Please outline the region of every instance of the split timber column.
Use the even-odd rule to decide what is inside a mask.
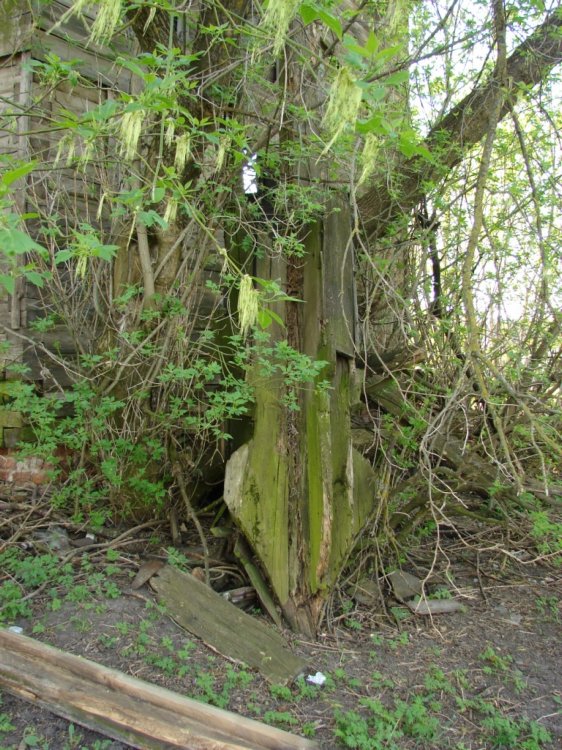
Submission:
[[[350,240],[349,207],[338,203],[338,212],[332,211],[323,221],[311,226],[305,241],[306,257],[286,264],[284,273],[288,293],[304,301],[299,303],[286,303],[284,314],[288,344],[315,359],[328,362],[321,377],[329,382],[328,390],[302,389],[297,412],[282,405],[283,386],[281,381],[255,379],[256,402],[253,438],[233,454],[227,466],[225,485],[225,502],[260,561],[287,620],[293,629],[312,636],[316,634],[326,600],[332,590],[356,536],[363,527],[375,505],[375,481],[370,464],[352,448],[350,416],[353,389],[355,305],[353,275],[353,255]],[[257,276],[279,278],[275,268],[257,267]],[[276,264],[271,260],[262,260],[261,264]]]

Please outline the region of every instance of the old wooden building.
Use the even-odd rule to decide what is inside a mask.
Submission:
[[[38,214],[42,221],[45,216],[56,216],[57,222],[78,220],[95,223],[98,208],[101,177],[90,170],[81,172],[64,159],[63,131],[55,123],[62,113],[79,116],[111,97],[130,88],[132,74],[117,63],[118,54],[129,44],[125,38],[103,49],[90,42],[88,28],[93,18],[87,11],[79,17],[68,12],[73,0],[2,0],[0,6],[0,169],[31,160],[37,162],[33,173],[19,180],[10,190],[11,206],[2,206],[3,210]],[[45,314],[37,287],[19,277],[12,292],[0,291],[0,381],[11,377],[9,366],[18,363],[29,367],[27,377],[40,384],[44,377],[44,365],[37,356],[36,345],[54,348],[62,356],[72,353],[77,347],[63,321],[46,334],[33,328],[33,321]],[[0,410],[1,444],[9,447],[17,441],[21,418],[5,404]],[[80,73],[80,81],[50,81],[41,63],[70,64],[69,70]],[[64,380],[64,373],[55,373],[57,381]],[[33,235],[33,219],[26,225]],[[64,196],[65,205],[61,205],[59,196]]]

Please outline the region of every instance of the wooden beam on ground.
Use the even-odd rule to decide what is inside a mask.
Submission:
[[[93,662],[59,650],[30,638],[0,629],[0,687],[69,720],[140,750],[171,750],[175,748],[199,750],[311,750],[319,747],[316,743],[286,732],[182,696]]]
[[[178,624],[201,639],[214,650],[229,658],[246,664],[260,671],[266,679],[275,684],[286,684],[305,671],[306,663],[291,652],[278,632],[242,611],[193,576],[166,565],[149,582],[156,592],[160,603],[165,605],[167,614]]]

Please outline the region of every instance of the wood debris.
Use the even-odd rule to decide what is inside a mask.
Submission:
[[[201,639],[214,650],[229,658],[257,669],[273,684],[286,684],[305,671],[306,663],[290,652],[280,634],[273,629],[237,608],[222,596],[192,576],[166,565],[149,581],[156,592],[160,603],[165,605],[167,613],[176,623]]]
[[[238,715],[185,697],[88,660],[59,650],[30,638],[0,629],[0,686],[13,694],[80,725],[141,750],[171,750],[175,748],[197,750],[318,750],[317,743]]]

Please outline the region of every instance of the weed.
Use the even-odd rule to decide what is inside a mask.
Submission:
[[[226,677],[220,692],[216,689],[215,680],[211,674],[200,671],[196,678],[195,683],[199,693],[196,697],[201,700],[221,708],[227,708],[230,701],[232,690],[238,687],[242,687],[246,686],[253,680],[253,676],[244,669],[237,671],[232,666],[227,666],[226,673]]]
[[[338,710],[335,714],[336,725],[335,736],[340,739],[345,747],[350,748],[356,748],[359,750],[382,750],[383,746],[384,738],[376,738],[372,737],[370,727],[366,719],[354,711],[342,712]]]
[[[380,672],[374,671],[371,675],[371,682],[374,688],[381,689],[394,687],[394,683],[391,679],[387,678]]]
[[[118,632],[121,636],[127,636],[130,631],[130,624],[126,622],[116,622],[115,626]]]
[[[15,729],[15,726],[11,723],[9,715],[6,713],[0,713],[0,732],[3,733],[9,732]]]
[[[117,636],[109,636],[101,633],[98,638],[99,643],[105,648],[112,649],[116,648],[118,644],[118,640]]]
[[[263,721],[269,724],[282,725],[292,726],[293,725],[298,724],[298,720],[294,717],[288,712],[284,711],[284,712],[270,710],[263,713]]]
[[[334,682],[340,683],[352,688],[361,688],[363,685],[362,681],[357,678],[351,678],[343,667],[334,669],[333,674]],[[304,697],[315,697],[318,693],[318,687],[304,683],[303,677],[299,678],[301,693]]]
[[[196,648],[195,642],[189,640],[184,642],[183,646],[177,651],[177,655],[179,658],[187,660],[191,657],[192,653]]]
[[[404,631],[399,634],[395,639],[391,639],[388,644],[390,648],[394,651],[398,650],[401,646],[405,646],[409,644],[410,638],[408,632]]]
[[[305,722],[301,728],[303,736],[311,738],[315,736],[316,732],[316,725],[312,722]]]
[[[69,619],[75,629],[79,632],[84,633],[90,632],[92,628],[92,624],[90,619],[84,614],[74,615]]]
[[[371,634],[370,637],[374,646],[379,647],[386,645],[393,651],[397,650],[402,646],[408,645],[409,641],[409,634],[405,631],[403,631],[395,638],[386,639],[379,634]],[[377,654],[376,652],[370,652],[370,658],[376,658]]]
[[[361,750],[399,750],[398,740],[404,737],[409,737],[425,742],[433,740],[437,737],[440,722],[430,714],[422,696],[416,696],[410,703],[395,698],[393,709],[386,707],[380,700],[371,698],[361,698],[358,704],[367,710],[362,715],[355,711],[343,712],[336,709],[335,716],[336,724],[335,735],[341,740],[345,747]]]
[[[539,596],[535,601],[535,606],[538,612],[545,620],[558,623],[560,620],[558,601],[557,597],[553,596]]]
[[[496,672],[505,672],[509,671],[513,659],[510,655],[502,656],[496,652],[492,646],[487,646],[483,652],[479,654],[478,658],[485,662],[485,666],[483,668],[484,673],[489,674]]]
[[[430,598],[432,599],[441,600],[448,599],[452,599],[452,593],[448,588],[444,587],[438,587],[433,593]]]
[[[270,694],[275,698],[279,700],[292,701],[293,697],[292,691],[285,685],[270,685],[269,688]]]
[[[451,695],[455,693],[456,689],[451,682],[446,676],[442,669],[432,664],[424,679],[424,685],[429,694],[439,693],[443,693]]]
[[[550,554],[554,556],[553,561],[561,565],[562,556],[562,524],[552,520],[552,519],[546,511],[536,511],[529,514],[532,524],[532,528],[531,533],[535,540],[537,549],[540,554]]]
[[[527,687],[527,681],[524,676],[520,670],[513,670],[511,674],[511,678],[514,686],[515,691],[519,694],[523,692]]]
[[[540,750],[545,745],[553,741],[549,732],[536,721],[523,718],[519,720],[506,716],[497,709],[494,705],[479,698],[473,699],[456,698],[457,705],[461,712],[469,710],[474,714],[473,721],[481,714],[481,726],[485,730],[487,741],[487,747],[505,750]]]
[[[540,750],[543,745],[552,742],[552,737],[546,729],[536,722],[525,719],[517,720],[504,716],[494,709],[493,713],[482,721],[482,726],[486,729],[491,748],[502,748],[517,750]]]
[[[399,607],[391,607],[390,610],[391,613],[397,622],[401,622],[402,621],[410,618],[411,614],[410,610],[404,607]]]
[[[155,654],[147,654],[145,661],[149,664],[158,668],[166,675],[170,677],[175,676],[177,669],[177,665],[175,660],[172,656],[168,655],[163,656],[157,653]]]
[[[191,571],[191,565],[189,561],[185,555],[178,550],[173,547],[169,547],[166,549],[167,557],[167,563],[183,571]]]

